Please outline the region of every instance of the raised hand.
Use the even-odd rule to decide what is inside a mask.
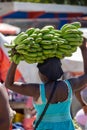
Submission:
[[[86,73],[87,75],[87,39],[85,38],[84,37],[82,45],[80,47],[83,59],[84,69],[84,73]]]
[[[83,49],[87,48],[87,39],[85,38],[84,38],[81,46],[79,47],[82,49]]]

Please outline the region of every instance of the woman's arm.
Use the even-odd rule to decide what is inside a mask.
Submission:
[[[81,106],[85,114],[87,114],[87,104],[84,98],[83,98],[83,95],[81,94],[82,91],[86,91],[84,89],[81,89],[75,92],[75,95],[77,99],[80,102]],[[87,84],[84,86],[87,87]],[[87,92],[87,91],[86,92]]]
[[[84,73],[87,74],[87,39],[84,38],[83,43],[80,47],[80,48],[82,55],[83,59]],[[78,100],[82,106],[85,106],[85,103],[82,101],[81,94],[80,94],[83,88],[80,89],[75,92],[75,94]],[[85,87],[85,86],[86,85],[82,86]]]
[[[27,83],[18,82],[14,82],[14,80],[16,72],[17,64],[16,64],[13,62],[12,62],[7,73],[6,80],[5,81],[5,85],[8,89],[12,89],[11,90],[21,94],[23,95],[36,97],[38,97],[36,96],[40,94],[38,93],[39,91],[38,92],[39,89],[39,84]]]
[[[12,62],[9,68],[6,78],[5,82],[5,86],[8,88],[10,88],[10,85],[11,87],[14,82],[15,75],[17,66],[17,64],[16,64],[13,62]]]
[[[80,47],[81,53],[82,53],[83,61],[84,69],[84,73],[87,74],[87,39],[84,38],[83,43]]]
[[[75,91],[75,95],[78,101],[80,102],[81,106],[85,106],[85,104],[82,99],[81,97],[81,93],[82,89],[78,89],[80,90]]]
[[[70,80],[72,87],[73,90],[76,91],[79,89],[81,89],[85,87],[85,84],[87,84],[87,39],[84,38],[82,45],[80,47],[81,52],[83,60],[84,72],[84,74],[76,78],[75,76],[75,78],[71,78]]]

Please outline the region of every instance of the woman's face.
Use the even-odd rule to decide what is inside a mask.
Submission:
[[[42,82],[46,83],[48,80],[48,78],[39,71],[38,72],[38,73]]]

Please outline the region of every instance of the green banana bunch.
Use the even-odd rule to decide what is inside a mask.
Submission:
[[[83,40],[82,34],[83,34],[79,29],[81,26],[82,25],[78,22],[74,22],[72,23],[68,23],[62,26],[60,30],[56,29],[51,25],[44,26],[42,29],[36,28],[30,28],[25,31],[26,32],[20,32],[22,33],[18,34],[14,40],[12,40],[11,44],[9,44],[5,43],[4,45],[10,49],[8,52],[9,56],[11,60],[12,61],[13,61],[17,64],[22,60],[30,64],[38,62],[39,63],[43,63],[45,59],[53,57],[57,57],[61,59],[67,56],[72,56],[72,55],[77,49],[77,47],[81,45]],[[13,51],[14,50],[16,51]],[[16,53],[13,53],[14,52]]]

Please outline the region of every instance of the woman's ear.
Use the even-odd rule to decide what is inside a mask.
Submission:
[[[39,70],[38,73],[42,82],[46,83],[48,80],[47,76],[43,75]]]

